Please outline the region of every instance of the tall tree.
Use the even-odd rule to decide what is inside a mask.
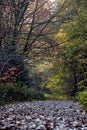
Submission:
[[[53,20],[55,16],[55,14],[53,14],[51,8],[47,10],[47,9],[44,7],[48,5],[48,1],[46,0],[43,1],[39,0],[34,1],[30,0],[6,0],[4,1],[0,1],[0,12],[1,10],[0,17],[0,25],[2,29],[0,31],[0,77],[2,77],[4,73],[4,71],[8,71],[9,67],[13,65],[13,64],[17,66],[24,66],[24,59],[27,57],[26,52],[28,55],[31,51],[32,53],[32,48],[33,48],[38,44],[37,48],[46,45],[46,42],[42,42],[42,43],[40,46],[39,39],[41,42],[42,41],[42,37],[45,37],[46,40],[47,35],[50,31],[50,27],[52,27],[51,23]],[[33,44],[36,43],[36,44],[34,47]],[[45,18],[44,18],[41,16],[45,16]],[[18,65],[17,63],[16,61],[18,61]],[[25,56],[23,55],[24,53],[25,55]],[[49,27],[47,26],[50,25]],[[47,16],[46,14],[47,12]],[[48,39],[50,39],[49,37]],[[51,4],[50,5],[51,7]]]

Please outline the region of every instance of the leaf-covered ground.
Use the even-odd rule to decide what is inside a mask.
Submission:
[[[87,130],[87,111],[82,109],[80,105],[79,106],[77,102],[69,101],[38,101],[34,102],[29,102],[16,104],[12,104],[0,107],[0,130]]]

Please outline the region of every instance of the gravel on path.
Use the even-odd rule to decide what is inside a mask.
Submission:
[[[87,111],[82,109],[82,107],[76,102],[69,100],[71,101],[54,101],[48,100],[46,101],[41,101],[29,102],[14,104],[7,105],[5,106],[1,106],[0,109],[0,130],[87,130]]]

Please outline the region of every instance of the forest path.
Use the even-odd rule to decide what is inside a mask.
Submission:
[[[76,102],[72,101],[54,101],[49,100],[45,101],[41,101],[29,102],[14,104],[12,104],[0,107],[0,130],[87,130],[87,111],[83,110],[80,105]]]

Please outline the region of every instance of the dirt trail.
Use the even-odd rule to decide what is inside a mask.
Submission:
[[[16,104],[11,105],[7,105],[3,107],[0,107],[0,130],[87,130],[87,111],[83,110],[80,105],[76,102],[70,101],[38,101],[34,102],[28,102]]]

